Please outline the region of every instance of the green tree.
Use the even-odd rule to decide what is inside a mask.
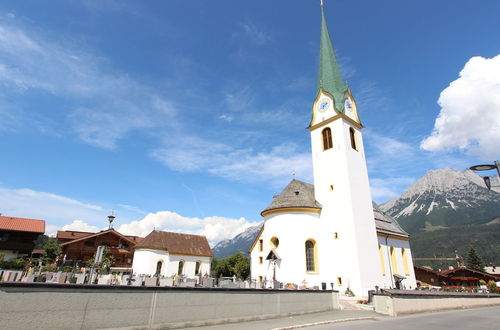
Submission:
[[[95,256],[90,259],[87,261],[87,265],[94,268],[98,273],[104,274],[108,274],[111,266],[114,262],[114,258],[111,253],[109,249],[106,247],[103,252],[103,254],[102,258],[100,262],[95,262]]]
[[[484,271],[485,265],[485,264],[473,246],[470,246],[468,253],[466,264],[467,267],[478,271]]]
[[[211,275],[217,278],[222,276],[225,277],[229,277],[236,276],[244,279],[248,277],[250,273],[250,263],[247,257],[241,253],[237,253],[233,255],[226,258],[220,259],[212,258],[211,265]]]
[[[42,247],[44,251],[42,255],[42,262],[45,264],[50,264],[54,262],[60,256],[62,252],[62,248],[60,244],[55,237],[49,237],[48,238],[44,240]]]

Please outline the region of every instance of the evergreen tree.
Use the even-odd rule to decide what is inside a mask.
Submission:
[[[466,265],[468,268],[483,272],[485,267],[485,265],[483,261],[473,246],[470,246],[467,258]]]

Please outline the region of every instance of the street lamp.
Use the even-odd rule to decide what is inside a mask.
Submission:
[[[500,178],[500,163],[497,159],[495,162],[494,160],[494,164],[488,164],[471,166],[470,169],[474,171],[484,171],[496,169]],[[483,179],[488,189],[491,189],[491,181],[489,176],[484,176]]]

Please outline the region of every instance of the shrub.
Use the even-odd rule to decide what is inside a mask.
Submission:
[[[20,258],[14,258],[16,259],[12,259],[5,261],[0,261],[0,268],[4,269],[21,270],[25,268],[28,262],[27,260]]]
[[[487,285],[488,289],[489,289],[490,293],[499,293],[499,291],[495,281],[491,280],[490,280]]]

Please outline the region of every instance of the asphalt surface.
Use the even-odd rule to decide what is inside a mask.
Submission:
[[[395,329],[414,330],[418,329],[433,330],[454,330],[463,329],[486,330],[500,329],[500,307],[481,308],[417,314],[405,316],[393,317],[383,316],[372,311],[360,310],[328,311],[328,312],[316,313],[273,319],[226,324],[191,328],[187,328],[193,330],[213,330],[217,329],[246,330],[257,330],[264,329],[269,330],[308,329],[314,330],[335,329],[347,329],[380,330]]]

